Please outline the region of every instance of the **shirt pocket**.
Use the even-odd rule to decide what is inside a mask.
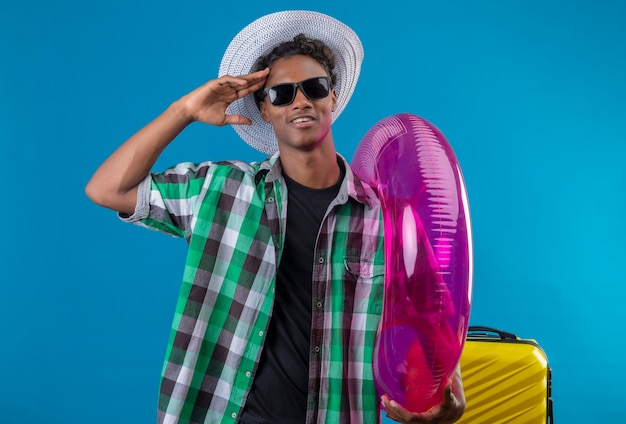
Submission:
[[[344,260],[345,273],[344,276],[344,311],[351,310],[349,311],[381,315],[382,311],[384,280],[384,263],[378,263],[361,258],[347,257]]]
[[[344,260],[344,264],[347,272],[361,279],[372,279],[376,277],[380,277],[384,276],[384,263],[378,264],[370,261],[362,260],[358,258],[354,258],[346,257]]]

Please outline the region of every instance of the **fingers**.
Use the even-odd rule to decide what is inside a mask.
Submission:
[[[223,87],[227,87],[234,91],[237,98],[241,98],[262,88],[269,74],[269,68],[245,75],[239,76],[232,76],[226,75],[217,79],[216,82]]]
[[[394,420],[398,422],[404,422],[403,416],[402,418],[401,413],[401,408],[396,402],[391,400],[384,394],[381,398],[381,403],[383,408],[386,412],[387,417]]]
[[[237,125],[251,125],[252,123],[251,119],[248,118],[242,115],[234,114],[230,114],[232,115],[225,115],[224,124]]]
[[[429,415],[412,413],[403,407],[395,401],[390,399],[384,394],[381,398],[382,405],[386,412],[387,417],[401,423],[408,423],[417,424],[429,422],[427,419],[423,419]]]

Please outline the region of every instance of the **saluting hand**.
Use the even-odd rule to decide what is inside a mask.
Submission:
[[[218,126],[230,124],[237,124],[250,125],[252,121],[248,117],[236,114],[228,115],[225,110],[234,101],[262,88],[269,74],[269,68],[245,75],[239,76],[232,76],[226,75],[210,81],[184,96],[179,101],[189,121],[197,121]]]

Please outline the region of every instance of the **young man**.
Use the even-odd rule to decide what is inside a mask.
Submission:
[[[258,19],[240,32],[227,49],[219,76],[173,103],[166,111],[129,139],[100,166],[85,189],[94,202],[119,212],[124,220],[187,239],[189,251],[160,388],[158,421],[165,423],[374,423],[380,420],[379,403],[372,376],[372,351],[382,309],[383,289],[383,230],[380,204],[373,190],[359,180],[335,148],[330,124],[344,108],[355,87],[362,58],[362,45],[352,30],[329,16],[307,11],[278,12]],[[161,151],[194,120],[214,125],[233,125],[246,142],[271,156],[261,163],[226,162],[182,163],[160,174],[150,172]],[[454,423],[461,415],[465,404],[460,377],[457,373],[442,405],[427,414],[413,414],[383,396],[382,403],[389,417],[402,422]]]

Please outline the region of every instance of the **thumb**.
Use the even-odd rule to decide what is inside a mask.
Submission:
[[[252,121],[248,118],[242,115],[237,114],[233,114],[231,115],[226,115],[224,121],[224,125],[228,124],[235,125],[251,125]]]

